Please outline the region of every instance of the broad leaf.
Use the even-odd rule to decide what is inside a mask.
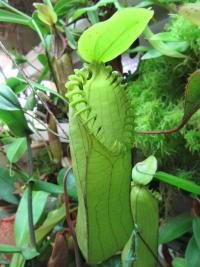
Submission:
[[[18,204],[19,200],[18,199],[13,193],[14,193],[16,189],[14,185],[15,183],[18,179],[18,177],[14,175],[12,177],[10,174],[8,169],[4,168],[0,168],[0,199],[2,199],[10,203],[14,204]]]
[[[160,226],[159,233],[159,242],[160,244],[167,243],[181,236],[187,232],[191,230],[193,217],[192,215],[188,213],[184,213],[177,216],[168,220],[162,225]]]
[[[15,138],[13,142],[5,146],[5,150],[8,160],[13,163],[17,162],[23,156],[26,151],[27,147],[27,143],[26,138]]]
[[[179,7],[179,14],[183,16],[193,23],[199,26],[200,26],[200,4],[198,3],[187,3],[189,4],[185,4]]]
[[[14,93],[8,86],[1,84],[0,87],[0,119],[4,121],[15,135],[21,137],[22,137],[26,136],[30,134],[30,129],[29,129],[23,112],[19,102],[16,95]]]
[[[200,186],[192,181],[187,180],[164,172],[156,172],[154,176],[156,178],[164,182],[191,193],[195,194],[200,195]]]
[[[186,266],[189,267],[199,267],[200,259],[200,251],[195,241],[195,239],[196,238],[192,237],[189,242],[185,253],[186,262]]]
[[[177,258],[174,258],[172,263],[173,267],[187,267],[186,264],[186,260],[183,258],[175,257]]]
[[[15,237],[16,243],[18,247],[25,247],[28,245],[29,241],[29,234],[28,217],[28,213],[27,206],[28,208],[27,202],[28,192],[29,191],[25,190],[22,198],[19,205],[16,215],[15,224],[14,223]],[[33,192],[33,202],[32,200],[33,206],[33,216],[34,224],[36,224],[41,216],[44,210],[48,195],[46,192],[39,191],[37,192]]]
[[[147,159],[141,162],[137,163],[134,167],[132,171],[132,180],[136,183],[143,185],[147,185],[152,180],[155,173],[157,169],[157,161],[155,157],[153,156],[149,156]]]
[[[199,249],[200,251],[200,216],[196,216],[195,218],[194,216],[193,223],[193,230],[194,238]]]
[[[47,5],[40,3],[33,3],[34,7],[38,10],[38,16],[41,21],[50,26],[54,25],[57,21],[57,15],[53,9]]]
[[[152,17],[153,15],[153,11],[140,8],[127,8],[116,12],[111,18],[103,22],[98,23],[94,25],[84,32],[80,38],[78,44],[78,49],[80,54],[83,59],[89,62],[106,62],[111,60],[127,50],[130,46],[141,34]]]

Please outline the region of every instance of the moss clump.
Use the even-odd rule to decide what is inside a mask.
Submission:
[[[129,92],[136,114],[136,130],[144,130],[167,129],[175,127],[181,120],[183,113],[183,98],[187,79],[192,72],[199,68],[200,48],[200,29],[185,19],[179,16],[174,16],[166,26],[166,30],[171,32],[171,34],[177,37],[181,40],[186,40],[190,44],[186,53],[189,56],[187,60],[171,58],[164,56],[154,59],[142,61],[140,65],[138,75],[134,81],[129,84]],[[178,174],[184,173],[193,174],[191,177],[198,180],[200,165],[198,158],[200,151],[200,111],[198,111],[191,119],[185,127],[180,132],[169,135],[136,135],[135,140],[135,145],[142,153],[145,157],[151,154],[155,154],[162,164],[163,168],[173,173]]]

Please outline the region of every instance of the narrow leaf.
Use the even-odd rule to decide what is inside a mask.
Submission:
[[[106,21],[98,23],[94,25],[84,32],[80,38],[78,44],[78,49],[80,54],[83,59],[89,62],[106,62],[111,60],[127,50],[130,46],[141,34],[152,17],[153,15],[153,11],[140,8],[126,8],[116,12],[111,18]]]
[[[34,190],[37,191],[42,191],[54,194],[62,194],[63,192],[63,187],[58,185],[43,181],[37,180],[39,179],[35,179],[33,180],[34,182]]]
[[[175,257],[177,258],[174,258],[172,263],[173,267],[187,267],[186,264],[186,260],[183,258]]]
[[[198,70],[196,71],[190,75],[186,88],[185,95],[185,102],[184,115],[183,120],[189,119],[200,107],[200,70]]]
[[[153,35],[153,33],[149,27],[146,27],[145,31],[144,29],[144,34],[146,38],[153,47],[154,48],[159,51],[162,55],[164,55],[177,58],[185,58],[188,57],[176,51],[175,49],[171,48],[166,44],[160,40],[153,40],[154,33]]]
[[[176,187],[184,190],[194,194],[200,195],[200,186],[193,182],[170,174],[168,174],[164,172],[156,172],[154,176],[156,178],[164,182],[174,186]]]
[[[0,9],[0,21],[3,22],[14,23],[18,24],[22,24],[28,26],[31,20],[25,17],[6,10]]]
[[[186,266],[189,267],[199,267],[200,257],[200,251],[195,241],[195,239],[196,238],[192,237],[189,242],[187,247],[185,255],[186,261]]]
[[[65,218],[65,210],[64,206],[61,206],[61,207],[57,209],[50,212],[49,213],[46,219],[40,228],[38,228],[35,232],[36,236],[36,240],[38,244],[52,229],[56,224]]]
[[[197,217],[194,217],[193,222],[193,232],[196,243],[200,251],[200,218],[199,216],[195,216]]]
[[[173,218],[171,218],[168,220],[162,225],[161,226],[159,230],[159,242],[160,244],[167,243],[181,236],[190,230],[191,230],[193,217],[191,214],[187,213],[183,213]]]
[[[6,244],[0,244],[0,253],[20,253],[21,252],[20,249],[14,246]]]

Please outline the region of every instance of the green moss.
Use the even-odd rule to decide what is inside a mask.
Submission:
[[[177,126],[181,119],[183,114],[183,98],[187,79],[190,73],[196,70],[196,66],[180,60],[163,56],[159,58],[143,61],[141,62],[137,79],[134,82],[130,83],[129,90],[129,94],[132,100],[132,103],[135,108],[136,116],[136,130],[144,130],[167,129]],[[142,153],[142,155],[146,157],[153,153],[160,160],[160,169],[164,169],[175,174],[178,174],[184,172],[193,174],[192,179],[198,179],[200,164],[198,159],[198,155],[200,152],[200,132],[199,130],[200,112],[197,112],[192,118],[184,129],[177,133],[169,135],[141,135],[137,134],[135,138],[135,147],[139,149]]]

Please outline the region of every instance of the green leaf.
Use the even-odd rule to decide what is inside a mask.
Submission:
[[[25,248],[28,247],[29,241],[29,236],[28,215],[28,207],[27,202],[28,192],[26,189],[24,192],[17,211],[16,216],[14,227],[15,235],[16,245],[21,248]],[[40,191],[36,192],[33,191],[33,198],[32,196],[33,202],[32,200],[33,206],[33,215],[34,225],[37,223],[41,216],[44,210],[45,205],[48,197],[48,193]]]
[[[11,77],[7,79],[6,82],[6,83],[16,94],[21,92],[25,89],[27,85],[25,81],[22,79],[18,77]]]
[[[172,263],[173,267],[187,267],[186,264],[186,260],[183,258],[177,257],[173,259]]]
[[[152,155],[153,156],[150,156],[145,160],[136,164],[133,169],[132,172],[132,179],[134,182],[135,183],[143,185],[147,185],[152,180],[155,173],[157,169],[157,162],[156,158]]]
[[[186,88],[185,95],[185,102],[184,115],[183,120],[188,120],[200,107],[200,100],[199,102],[200,96],[200,70],[198,70],[196,71],[190,75]]]
[[[20,249],[14,246],[6,244],[0,244],[0,253],[20,253],[21,252]]]
[[[19,137],[23,137],[29,135],[31,132],[28,126],[23,112],[19,102],[16,95],[14,93],[8,86],[1,84],[0,87],[0,119],[4,121],[15,135]]]
[[[63,192],[63,187],[55,184],[43,181],[41,181],[37,179],[33,179],[34,183],[34,190],[37,191],[41,190],[42,191],[54,194],[62,194]]]
[[[164,172],[156,172],[154,176],[156,178],[164,182],[174,186],[176,187],[184,190],[194,194],[200,195],[200,186],[193,182],[170,174],[168,174]]]
[[[155,58],[162,56],[162,55],[158,50],[154,49],[151,49],[143,55],[141,59],[144,60]]]
[[[181,5],[179,8],[179,14],[183,16],[189,20],[191,22],[199,26],[200,26],[200,4],[198,3],[189,3],[187,4]]]
[[[169,42],[175,42],[179,40],[174,36],[170,33],[172,32],[159,32],[161,33],[153,34],[150,38],[150,40],[157,40]]]
[[[73,34],[72,30],[68,27],[65,27],[64,30],[69,44],[72,49],[77,49],[77,43],[73,35]]]
[[[145,31],[144,29],[144,34],[146,38],[153,47],[155,49],[163,55],[170,56],[168,57],[182,58],[186,58],[187,56],[178,52],[174,49],[169,46],[163,42],[159,40],[153,40],[154,33],[153,35],[153,33],[149,27],[146,27]]]
[[[17,197],[14,195],[12,194],[14,193],[16,189],[14,185],[15,183],[19,178],[16,176],[15,175],[11,176],[8,169],[2,168],[0,168],[0,199],[2,199],[10,203],[14,204],[18,204],[19,201]]]
[[[41,21],[50,26],[54,25],[55,23],[56,25],[57,19],[57,15],[53,9],[47,5],[40,3],[33,3],[34,7],[38,10],[38,16]]]
[[[71,169],[67,178],[67,191],[69,196],[77,200],[78,196],[77,198],[77,190],[76,181],[72,170]],[[58,174],[57,181],[59,185],[63,187],[63,182],[65,174],[66,174],[67,168],[63,168],[63,170],[62,168]]]
[[[140,8],[127,8],[116,12],[111,18],[106,21],[98,23],[94,25],[84,32],[80,38],[78,44],[78,49],[80,54],[83,59],[89,62],[106,62],[111,60],[127,50],[130,46],[141,34],[152,17],[153,15],[153,11]]]
[[[67,13],[71,8],[75,8],[75,7],[80,5],[82,1],[74,0],[61,0],[57,1],[54,7],[54,9],[57,14],[57,16],[61,17],[65,15],[67,15]]]
[[[15,138],[13,142],[5,146],[5,150],[8,160],[13,163],[17,162],[23,156],[26,151],[27,147],[27,143],[26,138]]]
[[[193,217],[191,214],[187,213],[183,213],[175,217],[168,219],[165,223],[160,226],[159,233],[159,242],[160,244],[167,243],[181,236],[187,232],[191,230]]]
[[[108,5],[106,4],[110,4],[113,3],[116,9],[120,9],[121,7],[118,0],[101,0],[99,1],[94,5],[88,7],[78,8],[74,13],[72,17],[73,20],[75,20],[86,13],[92,11],[97,11],[98,9],[99,8]]]
[[[194,217],[193,222],[193,232],[196,243],[200,251],[200,218],[199,216],[195,216],[197,217]]]
[[[33,91],[32,90],[28,97],[24,107],[24,109],[29,110],[33,110],[37,103],[36,97],[35,96],[35,92]]]
[[[59,208],[48,213],[48,215],[46,219],[40,228],[39,228],[35,231],[36,237],[37,244],[38,243],[40,243],[43,238],[52,230],[55,225],[65,218],[65,210],[64,205]]]
[[[200,251],[195,241],[195,239],[193,236],[190,240],[186,249],[185,255],[186,261],[186,266],[189,267],[199,267],[200,257]]]
[[[25,17],[6,10],[0,9],[0,22],[7,22],[11,23],[22,24],[28,26],[29,26],[29,24],[31,20]]]

